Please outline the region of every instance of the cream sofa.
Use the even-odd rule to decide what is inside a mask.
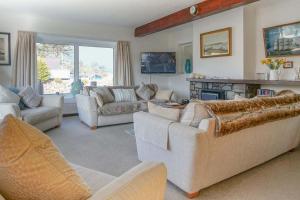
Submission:
[[[76,100],[77,108],[80,120],[85,124],[89,126],[91,129],[95,129],[100,126],[114,125],[116,124],[129,123],[133,122],[133,113],[140,111],[147,111],[147,101],[141,99],[137,97],[138,102],[114,102],[105,104],[103,107],[98,107],[95,97],[84,94],[76,94]],[[113,95],[112,89],[132,89],[137,90],[138,86],[133,87],[117,86],[107,86]],[[156,93],[159,87],[155,84],[148,84],[148,86],[152,88]],[[171,101],[177,101],[174,91],[170,98]]]
[[[161,117],[145,112],[139,112],[134,114],[134,129],[135,131],[138,156],[141,161],[155,161],[164,162],[168,171],[168,179],[187,193],[190,198],[194,197],[198,195],[200,190],[219,182],[265,162],[297,147],[300,139],[300,116],[271,122],[265,124],[242,130],[226,136],[220,137],[215,137],[215,131],[216,121],[212,118],[202,120],[198,128],[191,127],[177,122],[172,122]],[[156,132],[152,131],[152,135],[157,134],[163,123],[169,123],[168,136],[168,148],[167,150],[144,140],[142,135],[145,130],[153,130],[153,124],[157,124]]]
[[[4,118],[7,114],[11,114],[16,117],[21,118],[25,121],[43,131],[60,126],[60,125],[62,121],[63,110],[62,112],[63,106],[63,96],[59,95],[43,95],[41,104],[39,107],[30,109],[30,108],[24,110],[20,110],[19,106],[17,104],[9,103],[0,103],[0,120]]]

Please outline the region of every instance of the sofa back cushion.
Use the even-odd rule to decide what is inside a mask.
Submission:
[[[108,88],[109,87],[96,87],[92,88],[92,90],[93,91],[100,95],[102,98],[104,104],[114,102],[114,97],[111,92]]]
[[[21,200],[36,199],[51,200],[55,199],[74,200],[80,200],[89,198],[91,195],[88,187],[84,184],[80,178],[64,159],[50,139],[49,137],[39,130],[24,122],[15,118],[11,115],[8,115],[4,120],[0,127],[0,193],[7,199],[14,199]]]
[[[33,108],[37,107],[41,104],[42,96],[39,95],[32,87],[28,86],[24,88],[20,91],[20,93],[19,94],[22,98],[24,102],[29,108]]]
[[[135,91],[134,89],[112,89],[115,99],[115,102],[136,102],[137,100],[136,96]]]
[[[12,103],[19,104],[20,100],[20,97],[16,94],[8,89],[1,85],[0,86],[0,103]]]
[[[201,121],[210,117],[210,115],[207,110],[207,109],[202,103],[198,102],[190,102],[183,111],[182,116],[181,114],[180,122],[188,126],[197,127],[198,127]]]

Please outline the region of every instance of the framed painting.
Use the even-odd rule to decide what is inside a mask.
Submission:
[[[293,56],[299,56],[300,54],[300,22],[296,22],[294,23],[286,24],[272,27],[266,28],[263,29],[264,40],[265,50],[266,57],[272,57]]]
[[[226,56],[231,56],[232,54],[232,28],[230,27],[228,28],[222,29],[205,33],[200,34],[200,57],[203,58],[217,57]]]
[[[0,32],[0,65],[10,65],[11,63],[11,55],[10,44],[10,33],[4,33]]]

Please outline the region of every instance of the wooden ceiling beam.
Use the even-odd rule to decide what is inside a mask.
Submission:
[[[174,13],[149,23],[136,28],[135,31],[135,37],[141,37],[157,32],[173,27],[186,23],[202,18],[228,10],[234,8],[255,2],[260,0],[206,0],[206,1],[196,4],[198,8],[198,12],[195,16],[190,14],[189,8],[186,8]]]

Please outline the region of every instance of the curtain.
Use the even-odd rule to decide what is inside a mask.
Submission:
[[[117,79],[116,83],[119,85],[126,86],[132,86],[133,84],[132,75],[132,71],[130,49],[129,42],[125,41],[118,41],[117,46]]]
[[[31,86],[35,88],[36,88],[36,81],[37,77],[36,62],[37,58],[36,57],[36,33],[30,32],[19,31],[15,48],[13,64],[12,71],[12,84],[18,88],[30,85]]]

